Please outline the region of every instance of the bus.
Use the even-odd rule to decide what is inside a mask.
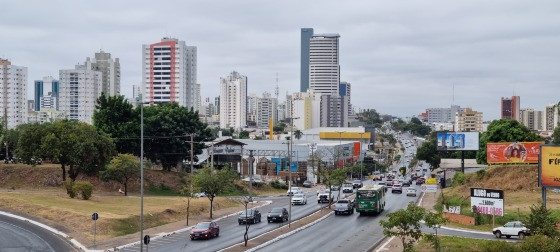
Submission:
[[[367,213],[376,213],[376,214],[380,213],[384,210],[385,204],[385,185],[368,185],[358,189],[356,194],[355,203],[356,211],[360,213],[361,215]]]

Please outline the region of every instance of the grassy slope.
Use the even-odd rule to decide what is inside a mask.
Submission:
[[[467,251],[475,252],[490,251],[500,251],[505,252],[511,250],[512,246],[519,246],[519,244],[508,243],[504,241],[492,240],[486,240],[465,238],[445,236],[440,236],[442,252]],[[436,251],[431,247],[430,243],[424,240],[420,240],[415,247],[416,251],[425,252],[429,252]]]

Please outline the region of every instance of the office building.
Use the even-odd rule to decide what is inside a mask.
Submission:
[[[481,112],[475,111],[470,108],[465,108],[464,110],[456,112],[455,125],[455,131],[479,132],[483,132],[483,113]]]
[[[195,84],[195,92],[194,96],[195,100],[194,105],[194,110],[196,111],[200,111],[201,107],[201,93],[200,95],[201,89],[201,85],[199,84]]]
[[[351,84],[348,82],[341,82],[339,86],[339,95],[341,96],[345,96],[347,97],[347,101],[348,115],[353,115],[353,109],[351,103]]]
[[[152,104],[176,102],[181,106],[190,107],[195,107],[195,85],[197,82],[197,48],[194,46],[187,46],[184,41],[173,38],[163,38],[160,42],[143,46],[142,50],[143,54],[142,63],[142,81],[144,96],[144,101]]]
[[[219,117],[220,113],[220,96],[214,98],[214,115],[218,115]]]
[[[309,88],[309,63],[310,41],[314,32],[312,28],[301,28],[301,44],[300,67],[300,92],[306,92]]]
[[[535,131],[544,131],[546,127],[545,126],[546,120],[545,113],[542,111],[535,111],[534,109],[530,108],[525,108],[520,110],[520,122],[524,125],[530,130]]]
[[[120,95],[120,81],[121,75],[119,58],[112,59],[110,53],[107,53],[102,50],[99,52],[95,53],[95,57],[93,59],[87,58],[84,65],[90,70],[98,71],[102,73],[102,93],[106,96],[111,96]]]
[[[320,127],[349,127],[348,122],[348,96],[341,96],[337,94],[332,95],[321,95],[320,108]]]
[[[220,79],[220,128],[230,128],[232,127],[237,130],[240,130],[246,126],[247,122],[247,79],[248,78],[234,71],[229,76]]]
[[[462,112],[464,109],[459,106],[455,105],[453,105],[449,108],[428,108],[425,113],[427,116],[427,123],[431,124],[438,123],[449,123],[454,124],[455,122],[455,117],[457,112]]]
[[[278,106],[278,102],[277,98],[273,98],[270,93],[264,92],[262,98],[257,98],[256,111],[256,119],[257,127],[262,128],[269,128],[270,124],[271,119],[274,125],[275,125],[278,119],[278,112],[277,108]]]
[[[142,102],[142,97],[143,93],[142,90],[142,85],[133,85],[133,93],[132,100],[131,100],[134,106],[137,106],[141,104]]]
[[[27,67],[18,66],[12,65],[10,61],[5,59],[0,59],[0,93],[1,97],[0,108],[0,117],[2,118],[3,128],[7,127],[9,129],[17,127],[19,125],[27,122],[27,77]]]
[[[336,94],[339,92],[340,78],[339,53],[339,34],[317,34],[312,36],[310,40],[309,59],[309,88],[313,90],[315,94],[321,94],[319,95],[328,94],[326,95]]]
[[[76,120],[92,124],[92,120],[93,114],[97,100],[102,94],[102,72],[98,71],[90,70],[90,68],[84,65],[78,65],[75,69],[65,70],[60,70],[59,87],[59,99],[58,103],[59,111],[62,112],[67,119]]]
[[[503,97],[501,99],[501,119],[510,119],[520,121],[520,97],[518,96],[512,96],[511,98]]]
[[[252,125],[256,125],[257,119],[257,106],[258,98],[256,94],[249,94],[247,98],[247,121],[251,123],[248,124]]]
[[[34,111],[40,111],[41,108],[53,108],[58,109],[57,103],[58,97],[59,81],[54,79],[52,76],[47,76],[42,78],[42,80],[36,80],[34,83]],[[47,102],[46,106],[44,102]]]
[[[320,127],[320,122],[321,116],[320,112],[321,106],[321,98],[319,95],[315,95],[311,89],[306,92],[299,92],[289,96],[292,99],[287,101],[287,105],[290,104],[293,114],[289,116],[293,116],[293,124],[296,129],[303,130]]]
[[[278,110],[277,108],[278,114],[277,122],[278,121],[284,121],[286,118],[286,102],[285,102],[278,104]]]

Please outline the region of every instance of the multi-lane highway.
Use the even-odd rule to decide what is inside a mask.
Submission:
[[[149,247],[149,251],[153,252],[162,251],[217,251],[239,243],[243,242],[243,235],[245,231],[245,226],[238,224],[237,216],[234,216],[216,221],[220,228],[220,232],[219,237],[207,240],[197,240],[191,241],[187,232],[178,233],[150,242]],[[279,227],[282,225],[287,225],[287,222],[283,223],[268,223],[266,220],[267,214],[273,207],[284,207],[288,209],[289,198],[285,195],[280,197],[271,197],[264,199],[254,198],[257,200],[271,200],[273,204],[258,208],[262,213],[262,222],[250,226],[249,233],[249,237],[252,238],[259,235]],[[316,191],[309,189],[304,189],[308,198],[308,203],[305,205],[300,205],[292,206],[292,221],[306,216],[318,210],[327,204],[318,204],[317,201]],[[121,251],[139,251],[139,245],[122,249]],[[157,234],[150,234],[154,236]]]
[[[8,217],[0,214],[0,251],[42,251],[46,252],[65,251],[77,251],[68,241],[42,228],[25,221]]]

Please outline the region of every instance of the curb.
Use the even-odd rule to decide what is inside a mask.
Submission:
[[[174,234],[181,233],[188,231],[194,227],[195,226],[189,226],[189,227],[166,233],[161,233],[151,238],[150,240],[153,241],[169,236]],[[120,250],[124,248],[132,247],[141,244],[140,240],[135,242],[131,243],[105,250],[108,252],[111,252]],[[243,210],[242,211],[238,211],[228,215],[212,220],[213,221],[217,221],[234,216],[236,216],[240,214]],[[258,206],[247,209],[255,209],[261,207],[266,206],[272,203],[272,201],[263,201],[261,202],[265,202],[265,204]],[[258,202],[260,201],[256,201],[254,202]]]
[[[91,251],[86,248],[86,247],[76,240],[72,238],[68,235],[56,229],[44,224],[24,217],[9,213],[8,212],[0,211],[0,215],[2,215],[20,220],[24,221],[42,228],[50,232],[63,237],[64,238],[70,241],[71,244],[76,247],[83,251]]]

